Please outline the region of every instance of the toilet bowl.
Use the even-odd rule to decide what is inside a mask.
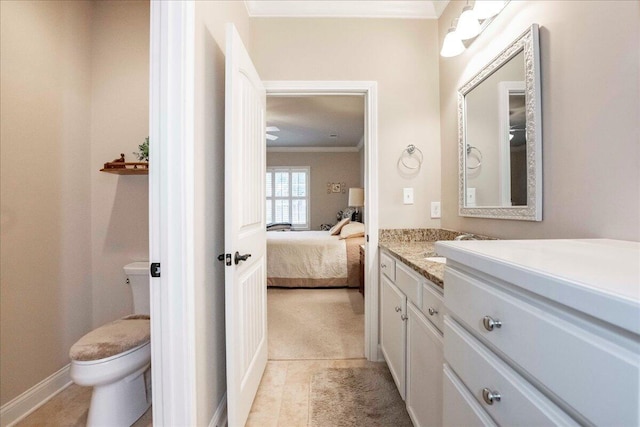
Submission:
[[[93,387],[92,395],[87,422],[87,426],[130,426],[151,406],[151,388],[150,365],[151,358],[148,291],[149,277],[148,262],[139,262],[126,265],[127,282],[132,286],[134,298],[134,309],[138,314],[127,316],[102,326],[88,333],[75,343],[70,350],[71,365],[70,374],[72,380],[79,385]]]

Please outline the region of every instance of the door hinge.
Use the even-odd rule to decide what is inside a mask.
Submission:
[[[161,264],[159,263],[151,263],[150,267],[150,271],[151,277],[161,277]]]

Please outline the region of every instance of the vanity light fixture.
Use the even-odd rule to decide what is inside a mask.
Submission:
[[[466,49],[460,38],[456,32],[456,28],[453,26],[449,28],[449,29],[444,39],[440,55],[444,57],[451,57],[456,56],[462,53]]]
[[[458,24],[450,28],[445,36],[440,54],[444,57],[452,57],[460,54],[467,48],[463,42],[468,40],[467,45],[485,29],[510,1],[511,0],[476,0],[473,6],[466,5],[463,9],[462,14],[457,18]]]
[[[479,20],[484,20],[492,17],[498,14],[502,9],[505,5],[505,0],[476,0],[474,4],[473,9],[476,15]]]
[[[477,36],[481,31],[479,22],[475,12],[471,6],[468,5],[463,8],[463,11],[459,18],[457,27],[456,28],[456,33],[461,40],[466,40],[471,39]]]

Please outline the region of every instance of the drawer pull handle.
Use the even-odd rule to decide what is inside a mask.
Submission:
[[[384,264],[381,264],[381,268],[385,269],[386,268],[387,268],[386,264],[382,263]]]
[[[438,313],[438,310],[437,310],[433,308],[429,307],[428,310],[429,315],[433,316]]]
[[[499,328],[502,326],[502,322],[499,320],[495,320],[489,316],[485,316],[483,319],[483,323],[484,327],[487,331],[493,331],[494,328]]]
[[[401,307],[397,306],[396,305],[395,310],[396,312],[400,312],[402,310]]]
[[[401,317],[402,320],[405,321],[409,318],[408,317],[406,314],[402,314]]]
[[[484,401],[489,405],[493,405],[494,401],[499,402],[501,399],[501,395],[496,391],[492,391],[488,388],[484,388],[482,391],[482,396]]]

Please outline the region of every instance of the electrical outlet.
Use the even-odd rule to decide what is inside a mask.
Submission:
[[[466,189],[466,207],[475,207],[476,205],[476,188],[471,187]]]
[[[413,188],[403,188],[403,203],[406,205],[410,205],[414,203],[414,193]]]
[[[431,202],[431,218],[441,218],[441,204],[438,200],[438,202]]]

